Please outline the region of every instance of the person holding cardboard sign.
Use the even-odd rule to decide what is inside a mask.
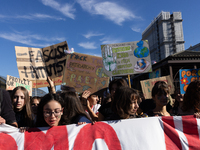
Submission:
[[[98,121],[98,112],[99,114],[98,109],[99,109],[101,105],[96,103],[99,101],[98,95],[94,94],[96,93],[91,94],[91,92],[87,90],[86,89],[83,93],[81,98],[83,106],[85,109],[86,113],[88,113],[88,114],[91,118],[94,121]]]

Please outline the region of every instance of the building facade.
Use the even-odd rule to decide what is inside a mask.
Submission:
[[[183,33],[182,21],[182,16],[181,12],[173,12],[171,15],[170,12],[161,12],[142,33],[142,40],[148,40],[149,44],[151,59],[157,62],[175,53],[180,52],[185,50],[184,43],[185,43]]]
[[[191,46],[186,50],[195,51],[199,51],[200,53],[200,43],[197,44],[193,46]]]

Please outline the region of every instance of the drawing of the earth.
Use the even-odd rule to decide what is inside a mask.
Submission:
[[[141,60],[137,61],[137,64],[140,69],[144,69],[145,68],[147,63],[145,59],[139,59]]]
[[[141,41],[137,43],[137,47],[138,46],[134,51],[134,56],[138,58],[140,58],[147,57],[149,54],[149,49],[147,47],[143,47],[143,41]]]

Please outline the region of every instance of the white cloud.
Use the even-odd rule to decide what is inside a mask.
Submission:
[[[64,41],[64,38],[53,38],[45,37],[40,35],[34,34],[30,34],[26,32],[27,33],[23,32],[18,32],[16,31],[12,33],[0,33],[0,38],[2,38],[12,41],[28,45],[28,46],[43,47],[49,46],[56,42],[60,42]],[[43,44],[40,44],[41,43]]]
[[[123,22],[127,20],[131,20],[137,18],[141,18],[136,16],[131,11],[126,8],[123,7],[113,2],[106,1],[102,2],[98,2],[95,0],[77,0],[77,1],[85,11],[87,11],[92,14],[98,15],[102,15],[108,19],[119,25],[122,25]]]
[[[136,32],[141,32],[141,28],[134,26],[136,27],[131,27],[132,30]]]
[[[61,20],[65,20],[65,19],[60,17],[47,15],[45,14],[35,13],[37,14],[22,15],[17,15],[9,16],[1,15],[0,13],[0,18],[3,19],[8,19],[6,20],[11,19],[22,19],[35,20],[39,20],[37,19],[42,20],[46,19]]]
[[[75,19],[75,14],[74,16],[75,8],[74,10],[73,5],[69,4],[61,4],[54,0],[41,0],[44,5],[49,6],[56,10],[60,12],[64,15],[72,19]]]
[[[102,55],[101,54],[91,53],[86,53],[88,52],[84,53],[85,54],[95,56],[102,57]]]
[[[102,44],[110,44],[117,43],[121,43],[121,39],[117,39],[109,37],[105,37],[99,40],[102,41]]]
[[[86,49],[96,49],[98,47],[95,46],[95,42],[82,42],[78,44],[80,46]]]
[[[37,14],[23,15],[18,15],[15,17],[14,18],[31,19],[29,20],[42,19],[48,19],[61,20],[65,20],[65,19],[60,17],[47,15],[46,14],[42,14],[36,13]]]
[[[2,15],[0,13],[0,18],[6,18],[8,16]]]
[[[93,32],[89,31],[91,32],[89,32],[85,34],[83,34],[84,37],[88,39],[91,37],[95,36],[99,36],[104,35],[103,33],[99,33],[95,32],[97,33]]]

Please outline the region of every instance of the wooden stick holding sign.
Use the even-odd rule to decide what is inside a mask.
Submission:
[[[130,75],[128,74],[129,87],[131,88],[131,86]]]

